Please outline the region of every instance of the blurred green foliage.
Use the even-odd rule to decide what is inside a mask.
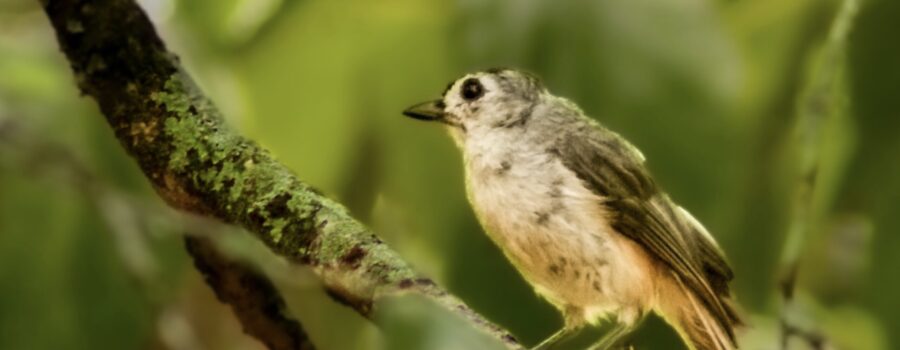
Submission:
[[[559,328],[560,317],[529,288],[482,233],[465,199],[459,155],[441,129],[404,118],[398,113],[409,104],[439,95],[447,82],[468,71],[495,66],[519,67],[538,73],[553,92],[567,97],[641,148],[656,179],[718,238],[736,270],[735,290],[754,327],[747,349],[773,349],[777,332],[779,261],[791,217],[798,156],[796,133],[801,100],[814,77],[831,22],[841,4],[835,0],[710,0],[502,1],[324,0],[143,0],[164,38],[235,126],[267,148],[311,184],[343,202],[413,264],[529,345]],[[53,158],[19,158],[23,152],[0,144],[0,349],[103,349],[163,348],[168,342],[162,305],[174,305],[187,314],[204,348],[244,348],[254,341],[243,339],[225,307],[218,306],[185,258],[175,227],[149,227],[153,255],[163,262],[161,295],[152,295],[124,268],[118,247],[90,199],[42,163]],[[900,1],[866,0],[861,4],[832,93],[819,151],[821,160],[814,214],[802,252],[798,306],[805,321],[842,349],[890,349],[900,344],[900,278],[900,234],[900,111],[900,41],[891,37],[900,30]],[[36,1],[0,0],[0,118],[23,119],[47,139],[64,145],[105,183],[149,202],[158,201],[110,133],[92,102],[79,97],[73,78]],[[463,326],[416,300],[396,300],[388,305],[385,340],[357,315],[330,301],[314,284],[298,288],[288,301],[321,349],[369,349],[379,342],[388,348],[465,349],[467,342],[446,335]],[[638,349],[679,349],[676,336],[658,320],[650,320],[635,338]]]

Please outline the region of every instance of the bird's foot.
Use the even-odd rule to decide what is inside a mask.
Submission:
[[[568,326],[561,329],[546,339],[536,346],[530,349],[533,350],[551,350],[561,343],[565,341],[578,334],[580,327],[568,327]]]

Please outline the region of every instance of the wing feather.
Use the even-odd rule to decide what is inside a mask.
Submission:
[[[734,341],[733,325],[740,322],[726,299],[731,295],[727,284],[734,276],[723,254],[702,225],[660,191],[645,168],[642,155],[629,143],[611,131],[579,129],[580,133],[564,135],[557,140],[553,148],[564,165],[571,170],[594,192],[604,199],[603,203],[613,214],[612,228],[637,242],[670,268],[686,286],[696,293],[700,300],[721,325],[730,338]],[[592,123],[590,128],[603,128]]]

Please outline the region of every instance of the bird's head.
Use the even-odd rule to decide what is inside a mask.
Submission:
[[[493,128],[508,128],[524,126],[544,93],[545,89],[539,79],[527,73],[511,69],[491,69],[486,71],[468,74],[450,83],[440,99],[417,104],[405,110],[403,114],[412,118],[429,121],[436,121],[449,125],[455,134],[462,136],[471,131],[487,131]]]

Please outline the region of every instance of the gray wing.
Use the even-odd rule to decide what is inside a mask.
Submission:
[[[694,291],[720,323],[724,325],[739,323],[738,316],[726,299],[730,296],[728,283],[733,277],[732,271],[725,260],[724,255],[701,225],[659,190],[643,164],[643,157],[639,151],[616,134],[597,125],[590,125],[599,129],[573,135],[563,135],[555,142],[554,149],[565,166],[571,170],[595,193],[603,197],[605,205],[613,215],[612,228],[637,242],[654,256],[667,265],[690,289]],[[732,327],[723,327],[733,340]]]

